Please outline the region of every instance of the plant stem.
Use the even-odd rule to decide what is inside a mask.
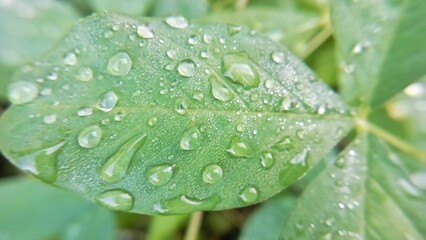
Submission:
[[[249,0],[236,0],[235,5],[235,9],[238,10],[244,10],[247,6],[249,2]]]
[[[332,31],[330,27],[326,25],[325,25],[321,31],[317,34],[308,42],[306,46],[307,46],[302,56],[301,57],[302,59],[306,59],[309,56],[324,43],[327,39],[331,37],[332,33]]]
[[[185,234],[185,240],[197,240],[198,238],[199,230],[201,225],[203,214],[203,212],[194,212],[196,213],[192,213],[191,217],[187,230]]]
[[[358,119],[357,122],[358,126],[361,131],[366,131],[370,132],[376,136],[381,138],[383,139],[395,147],[406,153],[411,155],[423,161],[424,162],[426,162],[426,152],[424,152],[411,145],[405,141],[396,136],[381,128],[363,119]]]

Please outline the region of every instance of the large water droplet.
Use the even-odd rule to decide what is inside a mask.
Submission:
[[[187,28],[189,24],[188,20],[184,17],[182,16],[169,16],[171,17],[167,17],[165,21],[168,25],[174,28],[181,29]]]
[[[218,78],[216,76],[212,75],[211,75],[209,79],[211,81],[212,87],[212,93],[214,98],[221,101],[226,102],[231,100],[235,97],[234,96],[231,90],[227,87],[220,83]]]
[[[101,177],[106,181],[111,182],[115,182],[123,178],[126,173],[130,163],[133,158],[135,153],[139,150],[143,143],[146,138],[145,134],[137,135],[133,137],[123,144],[108,160],[101,168]]]
[[[283,53],[278,51],[273,51],[271,54],[271,59],[276,63],[284,63],[285,59],[285,57]]]
[[[77,56],[73,53],[70,53],[66,54],[63,60],[64,64],[72,66],[77,64]]]
[[[203,181],[210,184],[213,184],[221,180],[223,176],[223,170],[220,166],[215,164],[213,164],[206,166],[203,170],[203,174],[202,172],[203,177]]]
[[[110,58],[107,65],[107,72],[114,76],[125,76],[130,72],[132,65],[132,61],[129,55],[125,52],[120,52]]]
[[[266,152],[261,153],[260,158],[262,167],[267,170],[271,169],[274,165],[275,164],[275,160],[271,152],[266,151]]]
[[[403,191],[407,194],[414,197],[418,197],[422,196],[422,192],[413,184],[407,179],[399,179],[398,182],[398,184]]]
[[[256,188],[252,186],[250,186],[241,191],[239,195],[240,199],[244,201],[244,202],[249,204],[253,203],[258,200],[259,196],[259,194]]]
[[[195,65],[193,61],[191,60],[184,60],[178,64],[177,70],[180,75],[186,77],[190,77],[194,76],[196,72],[195,67]]]
[[[306,166],[307,164],[306,159],[307,161],[308,156],[308,152],[310,152],[306,149],[305,148],[302,152],[297,155],[291,160],[290,159],[290,163],[295,164],[301,164],[302,166]]]
[[[101,95],[98,104],[99,109],[104,112],[109,112],[116,106],[118,99],[117,95],[112,91],[110,91]]]
[[[167,51],[166,54],[168,57],[168,58],[172,59],[176,59],[178,58],[176,50],[172,49],[171,49]]]
[[[166,184],[170,181],[173,176],[173,166],[169,165],[161,165],[159,166],[155,166],[148,169],[146,173],[146,176],[151,184],[155,186],[161,186]]]
[[[78,73],[77,78],[82,81],[88,81],[92,80],[93,76],[93,72],[91,68],[89,67],[83,67],[85,68],[81,68]]]
[[[249,144],[240,139],[239,139],[235,137],[233,138],[232,138],[228,149],[226,151],[230,154],[235,157],[241,157],[250,158],[254,156],[254,152],[250,146],[249,145]]]
[[[296,102],[293,97],[290,97],[286,96],[283,100],[281,104],[281,111],[289,111],[293,110],[296,106],[297,103]]]
[[[222,65],[222,69],[224,76],[228,78],[234,82],[239,84],[246,88],[250,88],[258,86],[260,83],[259,73],[253,65],[251,61],[248,57],[246,53],[235,53],[229,54],[224,56],[222,60],[223,61]]]
[[[129,210],[133,208],[134,200],[132,196],[128,192],[118,189],[114,189],[116,190],[109,190],[99,194],[96,197],[96,201],[101,204],[111,209],[121,211],[125,211]]]
[[[29,103],[33,101],[37,98],[39,91],[38,87],[33,83],[32,82],[24,81],[17,81],[19,82],[14,82],[9,86],[8,91],[8,98],[11,103],[16,104],[24,104]]]
[[[282,150],[287,150],[292,149],[294,145],[292,141],[289,136],[283,136],[274,146],[275,149]]]
[[[146,24],[144,24],[137,27],[137,33],[139,37],[146,39],[154,38],[154,34],[150,26]]]
[[[413,184],[417,187],[421,189],[426,190],[426,172],[418,172],[411,175],[410,174],[410,179]]]
[[[34,151],[20,151],[18,156],[16,158],[16,162],[19,168],[32,174],[44,181],[50,183],[56,181],[57,171],[57,156],[65,142],[61,142],[54,145],[40,150]]]
[[[102,129],[97,126],[93,125],[86,128],[81,131],[78,137],[78,142],[81,147],[86,148],[92,148],[96,146],[101,142],[102,136]]]
[[[163,209],[167,209],[167,214],[181,214],[189,212],[199,211],[206,210],[213,210],[216,206],[221,200],[220,196],[216,195],[211,196],[207,198],[201,198],[191,197],[184,195],[182,195],[178,198],[165,201],[162,207]]]
[[[192,127],[187,130],[184,133],[181,139],[180,144],[181,149],[186,150],[193,150],[199,147],[200,146],[201,134],[198,128],[196,127]]]

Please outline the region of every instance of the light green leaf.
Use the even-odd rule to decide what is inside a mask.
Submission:
[[[0,239],[12,239],[17,240],[21,239],[25,240],[30,239],[45,239],[57,235],[61,232],[66,231],[65,235],[62,239],[115,239],[115,232],[114,219],[111,213],[107,210],[97,206],[68,192],[58,189],[53,188],[37,181],[27,178],[13,178],[0,181],[0,210],[1,214],[0,223]]]
[[[400,159],[389,146],[375,137],[363,134],[347,147],[334,162],[330,162],[328,166],[311,184],[305,191],[298,204],[282,231],[282,239],[333,239],[337,238],[350,239],[422,239],[426,233],[426,228],[424,224],[426,207],[426,189],[421,189],[412,182],[409,174],[403,166],[402,161],[407,161],[411,159]]]
[[[250,217],[245,224],[241,234],[239,237],[240,240],[256,240],[260,239],[265,240],[277,240],[280,234],[282,226],[283,226],[291,212],[295,206],[296,202],[296,198],[288,194],[281,194],[277,196],[268,200],[252,215]]]
[[[342,67],[345,77],[355,84],[357,88],[353,88],[353,84],[346,85],[356,92],[354,97],[375,108],[381,105],[389,98],[410,84],[416,81],[426,73],[426,41],[426,21],[421,21],[426,11],[426,1],[416,0],[397,1],[393,0],[367,1],[333,0],[331,13],[337,41],[342,55]]]
[[[58,49],[28,72],[21,72],[17,79],[26,79],[13,88],[13,106],[4,113],[0,121],[0,149],[16,166],[50,183],[79,192],[91,199],[117,210],[151,214],[172,214],[206,210],[216,210],[249,205],[269,198],[297,180],[331,149],[353,125],[349,112],[337,95],[314,77],[307,67],[287,51],[266,38],[242,28],[220,24],[192,24],[182,17],[171,17],[164,20],[152,19],[135,20],[124,16],[106,14],[93,16],[81,22],[69,35]]]
[[[37,60],[51,48],[71,27],[78,16],[77,12],[73,9],[71,5],[65,2],[46,0],[35,1],[31,0],[16,0],[14,1],[0,1],[0,97],[4,98],[6,96],[7,86],[10,82],[13,73],[16,68],[26,63]]]
[[[299,11],[283,8],[250,7],[246,9],[238,11],[231,11],[215,12],[200,18],[199,21],[204,22],[218,22],[243,25],[248,26],[266,35],[276,42],[281,44],[287,47],[297,55],[305,58],[309,40],[322,28],[322,23],[319,14],[311,11]]]
[[[179,229],[187,223],[190,216],[191,215],[173,215],[169,216],[153,216],[151,219],[147,236],[147,239],[154,240],[173,239],[173,237]]]
[[[108,11],[125,14],[137,16],[138,15],[143,15],[147,13],[156,1],[152,0],[89,0],[90,5],[92,6],[93,10],[97,12]]]
[[[197,17],[206,13],[208,9],[208,2],[205,0],[157,0],[153,8],[152,14],[155,16],[166,16],[176,14],[182,15],[186,17],[191,18]]]

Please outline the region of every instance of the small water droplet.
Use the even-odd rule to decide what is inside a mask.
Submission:
[[[319,115],[324,115],[327,111],[327,105],[323,104],[322,104],[318,107],[317,112]]]
[[[410,175],[410,179],[413,184],[417,187],[421,189],[426,190],[426,172],[418,172]]]
[[[93,72],[91,68],[89,67],[84,67],[80,69],[78,73],[77,78],[82,81],[89,81],[93,79]]]
[[[236,53],[225,55],[222,59],[222,71],[224,76],[232,81],[241,85],[246,88],[250,88],[258,86],[260,83],[260,78],[258,72],[249,59],[247,53],[239,52],[241,53]]]
[[[102,130],[98,126],[94,125],[86,128],[81,131],[78,137],[78,142],[81,147],[86,148],[92,148],[98,145],[100,142],[102,138]]]
[[[150,26],[146,24],[142,24],[137,27],[137,35],[142,38],[147,39],[154,38],[154,34]]]
[[[123,112],[117,112],[114,116],[114,120],[117,122],[121,122],[124,118],[126,114]]]
[[[184,60],[178,64],[177,70],[180,75],[186,77],[190,77],[194,76],[196,72],[195,67],[195,65],[193,61],[188,59],[186,60]]]
[[[283,150],[287,150],[292,149],[294,145],[293,142],[289,136],[283,136],[274,146],[274,148],[281,151]]]
[[[60,150],[65,143],[66,142],[61,142],[43,149],[34,151],[30,150],[20,151],[18,156],[16,158],[16,162],[19,168],[36,176],[42,180],[49,183],[56,181],[57,171],[57,157],[60,152]]]
[[[166,53],[169,59],[177,59],[178,57],[177,58],[177,54],[176,50],[172,49],[171,49],[166,52]]]
[[[291,97],[285,96],[281,104],[281,111],[289,111],[293,110],[296,106],[296,104],[295,100]]]
[[[66,54],[63,60],[64,64],[69,65],[71,66],[76,65],[78,60],[76,55],[73,53],[70,53]]]
[[[167,17],[165,21],[167,25],[168,25],[174,28],[179,29],[183,29],[188,27],[189,23],[187,19],[185,17],[181,16],[169,16],[171,17]]]
[[[285,59],[285,57],[283,53],[278,51],[273,51],[271,54],[271,59],[276,63],[284,63]]]
[[[219,80],[215,75],[211,75],[209,79],[211,81],[212,87],[212,93],[214,98],[221,101],[225,102],[230,101],[234,98],[234,96],[230,89],[219,82]]]
[[[210,57],[208,51],[206,50],[202,51],[201,52],[201,57],[207,59]]]
[[[146,134],[138,135],[133,137],[124,143],[107,161],[102,167],[100,171],[101,171],[101,176],[105,181],[110,182],[115,182],[123,178],[125,175],[129,166],[129,165],[135,154],[140,148],[146,139]]]
[[[290,159],[290,163],[295,164],[301,164],[302,166],[306,166],[307,164],[306,159],[307,161],[309,151],[306,149],[305,148],[302,152],[297,155],[291,160]]]
[[[77,113],[78,116],[84,117],[92,115],[93,111],[93,109],[89,107],[84,107],[86,108],[81,108]]]
[[[256,188],[251,186],[244,189],[244,190],[240,192],[239,196],[241,200],[242,200],[246,203],[250,204],[255,202],[258,200],[259,196],[259,194]]]
[[[273,80],[266,80],[265,83],[265,87],[268,89],[274,89],[276,85],[276,82]]]
[[[254,156],[254,152],[250,146],[249,145],[249,144],[242,140],[235,137],[233,138],[232,138],[227,150],[225,151],[227,152],[233,156],[235,157],[239,157],[250,158]]]
[[[200,145],[200,143],[201,133],[197,127],[192,127],[187,130],[184,133],[181,139],[180,144],[181,149],[186,150],[193,150],[199,147]]]
[[[203,38],[204,43],[209,44],[211,43],[213,39],[211,35],[207,34],[205,34],[204,33]]]
[[[154,127],[157,123],[158,122],[158,118],[155,116],[152,117],[148,119],[148,124],[150,127]]]
[[[245,122],[242,122],[238,123],[236,128],[238,132],[242,132],[246,131],[247,127],[246,128],[246,124]]]
[[[262,153],[261,153],[260,157],[261,161],[261,164],[264,169],[267,170],[271,169],[274,165],[275,164],[275,160],[271,152],[267,151]]]
[[[168,183],[171,179],[173,175],[173,166],[167,165],[158,165],[160,166],[155,166],[148,169],[146,173],[146,175],[150,183],[155,186],[162,186]]]
[[[398,182],[398,184],[403,191],[407,194],[414,197],[420,197],[422,194],[422,192],[413,184],[407,179],[399,179]]]
[[[47,115],[43,117],[43,121],[47,124],[52,124],[56,122],[57,118],[56,114],[50,114],[48,115]]]
[[[125,211],[129,210],[133,208],[134,200],[132,196],[128,192],[118,189],[114,189],[116,190],[109,190],[99,194],[96,197],[96,201],[101,204],[111,209],[121,211]]]
[[[207,210],[213,210],[216,206],[221,200],[220,196],[216,195],[211,196],[206,198],[202,198],[190,197],[186,195],[182,195],[177,198],[164,201],[163,209],[167,209],[167,214],[184,214],[188,212],[200,211]]]
[[[58,79],[58,73],[56,71],[52,71],[52,72],[48,74],[47,78],[50,80],[54,81]]]
[[[101,111],[106,112],[110,112],[116,105],[118,101],[118,98],[116,94],[112,91],[105,92],[107,93],[102,94],[98,102],[98,107]]]
[[[179,114],[184,115],[188,109],[188,103],[184,100],[186,99],[180,98],[179,97],[176,101],[176,110]]]
[[[8,89],[8,98],[11,103],[16,104],[24,104],[32,102],[37,98],[39,91],[38,87],[33,83],[32,82],[24,81],[19,81],[11,83]]]
[[[223,170],[220,166],[215,164],[213,164],[206,166],[203,170],[203,174],[202,172],[203,177],[203,181],[210,184],[213,184],[221,180],[223,176]]]
[[[343,157],[338,157],[335,161],[334,165],[338,168],[343,169],[345,168],[347,164],[347,160]]]
[[[189,39],[188,37],[188,44],[192,45],[196,45],[198,44],[198,40],[196,35],[192,35]]]
[[[296,136],[301,140],[303,140],[305,138],[305,134],[306,134],[304,130],[303,129],[300,129],[296,130]]]
[[[228,24],[227,28],[229,36],[233,36],[239,33],[242,29],[242,27],[238,25],[230,24]]]
[[[205,96],[204,96],[203,92],[199,91],[195,90],[197,91],[194,91],[193,98],[198,101],[201,102],[203,102],[205,100]]]
[[[120,52],[108,59],[107,69],[108,73],[109,73],[114,76],[125,76],[130,72],[132,65],[132,61],[129,55],[125,52]]]

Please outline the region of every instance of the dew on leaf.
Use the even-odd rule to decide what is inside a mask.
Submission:
[[[177,70],[180,75],[186,77],[190,77],[194,76],[196,72],[195,67],[195,65],[193,61],[191,60],[184,60],[178,64]]]
[[[271,169],[274,165],[275,164],[275,160],[271,152],[267,151],[266,152],[262,152],[260,156],[261,164],[264,169],[267,170]]]
[[[109,208],[113,210],[124,211],[130,210],[133,208],[134,200],[132,196],[126,191],[118,189],[113,189],[115,190],[109,190],[99,194],[95,197],[96,201],[104,206]]]
[[[157,123],[158,122],[158,118],[156,116],[152,116],[154,117],[149,118],[147,123],[149,123],[147,124],[151,127],[154,127]]]
[[[230,89],[219,82],[218,78],[216,76],[212,75],[209,78],[210,81],[212,85],[212,94],[214,98],[223,102],[231,101],[234,97],[234,96]]]
[[[231,139],[231,140],[227,150],[225,151],[227,152],[231,155],[235,157],[239,157],[250,158],[254,156],[254,152],[252,148],[249,145],[249,144],[242,140],[238,138],[235,137]]]
[[[118,181],[124,177],[129,167],[131,161],[134,157],[135,153],[140,149],[146,138],[146,134],[140,134],[142,135],[137,135],[133,137],[123,144],[105,163],[100,170],[102,179],[108,182],[114,182]]]
[[[208,210],[213,210],[216,206],[221,200],[221,199],[218,195],[214,195],[210,197],[206,198],[201,198],[191,197],[186,195],[182,195],[177,198],[168,200],[163,203],[162,209],[166,209],[168,214],[178,214],[197,211]]]
[[[48,74],[47,78],[50,80],[54,81],[58,79],[58,73],[56,71],[52,71],[52,72]]]
[[[172,49],[171,49],[167,51],[166,54],[167,55],[169,59],[177,59],[177,57],[178,59],[177,54],[176,50]]]
[[[294,145],[293,142],[289,136],[284,136],[273,146],[275,149],[282,150],[287,150],[292,149]]]
[[[121,122],[124,118],[125,117],[125,113],[123,112],[117,112],[114,116],[114,120],[117,122]]]
[[[410,179],[413,184],[417,187],[421,189],[426,190],[426,172],[418,172],[410,175]]]
[[[202,175],[203,177],[203,181],[210,184],[213,184],[221,180],[223,176],[223,170],[219,165],[215,164],[212,164],[205,167],[204,167]]]
[[[281,111],[289,111],[293,110],[296,106],[296,100],[295,102],[294,98],[286,96],[283,100],[281,104]]]
[[[301,140],[303,140],[305,138],[305,134],[306,134],[304,130],[303,129],[300,129],[296,130],[296,136]]]
[[[93,79],[93,72],[91,68],[89,67],[84,67],[80,69],[79,69],[78,73],[77,78],[82,81],[89,81]]]
[[[245,122],[242,122],[238,123],[236,128],[238,132],[244,132],[246,129],[246,124]]]
[[[198,128],[194,126],[195,127],[191,127],[184,132],[180,142],[180,146],[182,150],[192,150],[197,149],[200,145],[201,132],[200,132]]]
[[[228,24],[227,29],[227,33],[228,31],[229,36],[233,36],[241,32],[242,28],[241,26],[232,24]]]
[[[334,164],[337,168],[344,169],[346,167],[347,163],[347,159],[344,157],[339,157],[335,160]]]
[[[410,180],[406,179],[399,179],[398,182],[399,187],[407,194],[414,197],[420,197],[422,194],[420,190],[412,183],[411,182]]]
[[[186,112],[188,108],[189,107],[187,102],[182,98],[178,98],[176,101],[176,110],[179,114],[183,115],[187,113]]]
[[[308,164],[307,163],[306,161],[308,157],[308,152],[310,152],[306,149],[305,148],[302,152],[297,155],[291,160],[290,159],[290,163],[295,164],[300,164],[304,166]]]
[[[285,59],[285,57],[283,53],[278,51],[273,51],[271,54],[271,59],[276,63],[284,63]]]
[[[169,16],[171,17],[167,17],[165,21],[168,26],[178,29],[183,29],[188,27],[189,23],[187,19],[185,17],[181,16]]]
[[[188,37],[188,44],[193,45],[194,45],[198,44],[198,40],[196,35],[192,35],[189,39]]]
[[[48,114],[50,115],[45,115],[43,118],[44,123],[48,124],[52,124],[56,122],[57,118],[56,114]]]
[[[208,51],[206,50],[203,51],[202,50],[200,56],[203,58],[208,59],[210,57]]]
[[[205,100],[205,97],[203,92],[199,91],[194,91],[193,98],[198,101],[201,102]]]
[[[148,168],[146,175],[147,178],[150,183],[155,186],[162,186],[166,184],[172,179],[173,175],[173,166],[169,165],[158,165],[160,166],[156,166]]]
[[[252,88],[258,86],[260,83],[260,79],[258,71],[256,69],[246,53],[241,52],[239,53],[228,54],[222,57],[222,71],[224,76],[229,79],[236,83],[241,85],[246,88]]]
[[[110,112],[116,105],[118,101],[118,98],[116,94],[112,91],[105,92],[107,93],[102,94],[98,102],[98,107],[101,111],[106,112]]]
[[[130,72],[132,65],[132,61],[129,55],[125,52],[120,52],[115,55],[111,57],[108,61],[107,65],[107,69],[108,73],[114,76],[125,76]]]
[[[94,125],[86,128],[81,131],[78,137],[78,142],[81,147],[86,148],[92,148],[96,146],[101,142],[102,136],[102,130],[98,126]]]
[[[254,187],[253,186],[249,186],[240,192],[239,195],[240,199],[246,203],[249,204],[256,202],[258,200],[259,196],[258,190]]]
[[[150,26],[146,24],[142,24],[137,27],[137,35],[142,38],[147,39],[154,38],[154,34]]]
[[[76,65],[78,60],[76,55],[73,53],[69,53],[65,55],[63,60],[64,64],[69,65],[71,66]]]
[[[8,98],[11,103],[16,104],[24,104],[32,102],[37,98],[39,91],[38,87],[33,83],[26,81],[16,81],[18,82],[14,82],[9,86],[8,91]]]
[[[83,117],[89,116],[93,114],[93,109],[89,107],[83,107],[85,108],[81,108],[77,113],[78,116]]]

